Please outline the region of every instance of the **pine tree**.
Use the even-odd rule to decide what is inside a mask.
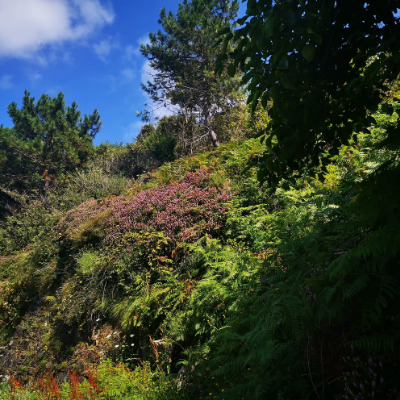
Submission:
[[[35,104],[35,97],[30,97],[30,93],[25,91],[22,108],[18,108],[17,104],[13,102],[8,107],[9,113],[14,123],[14,128],[0,128],[0,168],[2,175],[1,184],[7,186],[18,188],[29,189],[38,185],[38,180],[42,179],[46,188],[52,180],[85,164],[91,156],[93,151],[93,139],[101,127],[100,117],[96,109],[91,115],[86,115],[82,118],[74,101],[70,107],[66,106],[63,93],[59,93],[57,97],[52,98],[43,94]]]
[[[177,107],[179,111],[191,120],[195,117],[195,120],[206,128],[207,134],[215,148],[219,145],[218,139],[212,122],[213,116],[233,106],[237,100],[237,79],[229,78],[227,74],[222,73],[220,77],[214,73],[217,56],[227,50],[220,45],[215,45],[215,40],[220,30],[229,27],[238,10],[237,0],[194,0],[190,2],[185,0],[179,6],[177,14],[169,13],[162,9],[159,22],[164,30],[149,34],[150,43],[141,47],[142,54],[149,60],[150,66],[156,71],[152,82],[148,81],[143,87],[153,101],[162,104],[171,104]]]

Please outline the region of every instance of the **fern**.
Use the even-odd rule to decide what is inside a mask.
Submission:
[[[374,334],[372,335],[360,337],[349,342],[349,344],[355,346],[361,350],[365,350],[369,352],[380,353],[382,354],[387,353],[392,353],[395,349],[395,339],[392,335],[378,334]]]

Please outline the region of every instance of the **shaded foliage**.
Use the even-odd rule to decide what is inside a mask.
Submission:
[[[232,64],[228,67],[232,75],[237,67],[244,71],[243,81],[249,89],[249,100],[254,110],[259,100],[264,107],[272,99],[270,131],[263,132],[267,147],[261,161],[260,178],[276,182],[284,175],[288,177],[294,171],[309,166],[318,166],[321,157],[327,161],[324,154],[336,155],[341,144],[348,143],[354,131],[366,131],[373,121],[370,114],[377,110],[388,84],[397,79],[400,68],[398,41],[394,39],[399,26],[398,5],[396,1],[329,1],[325,2],[292,0],[283,2],[275,2],[268,0],[252,0],[247,2],[246,15],[237,21],[240,27],[227,33],[225,42],[234,40],[236,44],[231,53]],[[398,146],[398,123],[387,131],[386,145]],[[389,104],[384,111],[392,114],[393,109]]]

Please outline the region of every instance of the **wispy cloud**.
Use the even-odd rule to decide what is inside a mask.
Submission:
[[[136,47],[132,45],[128,45],[125,49],[125,55],[128,60],[131,60],[139,55],[140,55],[139,47]]]
[[[110,5],[106,6],[101,4],[99,0],[74,0],[73,3],[78,8],[80,12],[74,17],[76,25],[75,28],[75,34],[79,37],[84,36],[92,32],[95,28],[100,27],[106,24],[111,24],[114,19],[114,13]]]
[[[150,43],[150,40],[148,34],[141,37],[137,40],[137,44],[136,46],[132,45],[128,45],[125,49],[125,55],[128,60],[132,60],[137,57],[141,56],[140,47],[141,45],[145,45]]]
[[[130,123],[127,127],[123,129],[124,136],[123,139],[125,143],[128,143],[133,141],[137,136],[140,132],[141,128],[144,124],[141,120],[138,119],[137,121]]]
[[[107,62],[109,56],[112,51],[113,50],[118,48],[119,44],[112,39],[108,38],[101,41],[93,46],[96,54],[103,62]]]
[[[178,107],[170,104],[166,98],[164,103],[154,103],[149,96],[145,92],[145,96],[147,99],[147,105],[152,117],[156,119],[159,119],[165,116],[170,116],[178,112]],[[141,80],[144,85],[149,81],[152,82],[154,77],[157,72],[154,68],[152,68],[148,59],[142,66],[141,76]]]
[[[26,75],[29,80],[30,84],[34,86],[40,82],[42,80],[43,76],[41,73],[34,71],[29,71],[31,72],[27,72]]]
[[[122,77],[126,79],[128,81],[132,81],[137,77],[137,73],[135,69],[131,68],[126,68],[121,71],[121,73]]]
[[[101,28],[105,25],[114,22],[114,13],[111,7],[103,4],[98,0],[13,0],[11,1],[0,1],[0,57],[29,58],[35,57],[39,51],[49,45],[56,45],[68,41],[75,41],[86,37],[96,30]]]
[[[12,76],[7,74],[8,75],[2,75],[4,76],[0,77],[0,89],[2,90],[6,90],[11,89],[14,85],[12,81]]]
[[[156,71],[155,69],[151,67],[149,60],[145,61],[142,67],[141,75],[141,79],[142,83],[146,83],[149,81],[153,81],[153,78],[156,73]]]
[[[140,77],[138,73],[135,69],[128,67],[122,68],[114,74],[109,74],[102,77],[102,81],[107,83],[107,86],[109,93],[113,93],[117,91],[122,88],[129,91],[130,89],[134,93],[137,88],[140,84],[138,80]]]

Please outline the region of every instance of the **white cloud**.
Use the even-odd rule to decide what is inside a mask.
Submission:
[[[111,8],[100,4],[99,0],[0,0],[0,57],[29,58],[35,56],[37,52],[47,45],[53,45],[68,41],[72,41],[84,38],[97,29],[114,21],[114,14]]]
[[[131,68],[126,68],[122,70],[121,73],[123,77],[124,78],[128,81],[132,81],[136,78],[137,74],[135,69]]]
[[[128,60],[132,60],[132,59],[141,55],[140,48],[141,45],[146,45],[150,43],[149,35],[148,34],[141,37],[137,40],[137,46],[129,45],[125,48],[125,55]]]
[[[108,91],[111,93],[114,93],[122,87],[127,87],[128,84],[132,89],[133,93],[137,88],[137,84],[136,80],[137,76],[137,72],[133,69],[129,68],[121,69],[117,74],[110,74],[102,78],[103,82],[107,82]]]
[[[154,103],[149,96],[145,93],[147,100],[148,107],[152,117],[156,119],[159,119],[165,116],[170,116],[178,112],[179,107],[168,103],[167,100],[163,103]],[[141,78],[141,82],[145,84],[149,81],[152,82],[154,77],[157,72],[154,68],[152,68],[148,60],[143,64],[142,69]]]
[[[140,55],[139,48],[131,45],[128,45],[125,49],[125,55],[128,60],[132,60],[135,57],[139,55]]]
[[[42,74],[35,71],[29,71],[25,73],[27,74],[26,75],[29,80],[31,85],[34,86],[36,86],[42,80],[43,76]]]
[[[74,3],[79,9],[84,22],[84,24],[80,25],[81,29],[87,28],[90,32],[92,27],[101,26],[105,24],[111,24],[114,19],[114,14],[111,7],[105,7],[100,4],[99,0],[74,0]],[[77,20],[80,20],[79,16]]]
[[[142,67],[141,78],[142,83],[146,83],[153,80],[153,76],[156,74],[156,70],[155,69],[151,67],[149,60],[146,60],[143,65]]]
[[[123,140],[126,143],[132,142],[137,136],[140,132],[141,128],[144,124],[141,120],[139,120],[129,124],[123,131],[124,135]]]
[[[6,90],[11,89],[14,85],[12,82],[12,76],[10,75],[3,75],[0,79],[0,89],[2,90]]]
[[[151,109],[151,113],[154,118],[158,120],[162,118],[162,117],[169,116],[176,114],[178,111],[178,107],[176,106],[165,104],[156,104],[150,103]]]
[[[93,46],[96,53],[99,58],[104,62],[106,62],[112,50],[118,48],[119,44],[115,42],[110,38],[101,41]]]

